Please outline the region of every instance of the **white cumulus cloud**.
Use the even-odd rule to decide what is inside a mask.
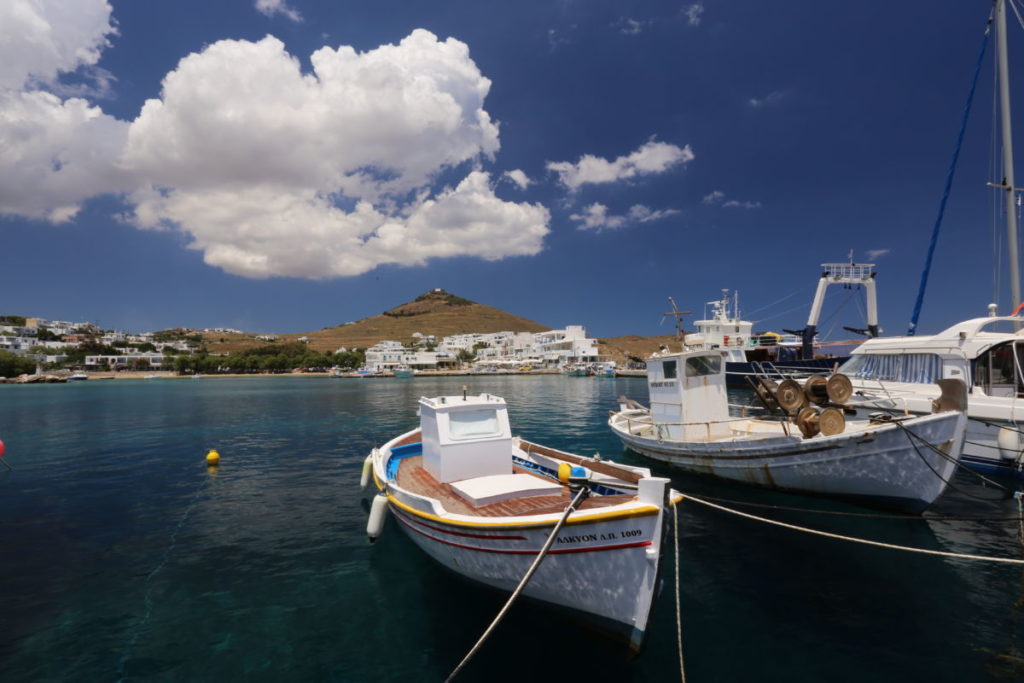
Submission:
[[[312,72],[303,73],[298,60],[272,35],[259,41],[221,40],[183,58],[165,78],[159,98],[147,100],[135,121],[119,121],[83,99],[62,100],[55,94],[24,90],[27,75],[45,72],[40,58],[27,57],[0,91],[0,212],[57,221],[72,220],[82,201],[99,194],[120,193],[130,205],[123,218],[140,228],[182,230],[210,264],[247,277],[290,276],[320,278],[355,275],[385,264],[419,265],[434,257],[473,256],[490,260],[539,252],[549,228],[549,212],[541,205],[507,202],[495,195],[487,173],[470,169],[454,187],[434,188],[439,173],[492,158],[499,148],[499,131],[482,104],[491,86],[470,57],[468,47],[456,39],[439,40],[426,30],[416,30],[399,43],[360,53],[349,47],[321,48],[311,56]],[[106,33],[95,31],[80,42],[80,66],[95,62],[93,51]],[[508,177],[518,185],[529,180],[521,171]]]
[[[578,222],[577,230],[613,230],[637,224],[661,219],[679,213],[675,209],[653,210],[646,206],[638,204],[631,207],[625,215],[614,215],[608,213],[608,207],[599,203],[593,203],[583,209],[583,213],[570,215],[570,219]]]
[[[592,155],[583,155],[578,162],[547,162],[547,169],[556,173],[561,183],[570,191],[574,191],[585,184],[609,183],[632,178],[637,176],[661,173],[679,164],[687,163],[693,159],[694,155],[689,145],[681,147],[668,143],[651,140],[633,152],[612,161]]]
[[[301,15],[287,4],[286,0],[255,0],[255,7],[261,13],[271,18],[276,14],[280,14],[295,22],[303,21]]]
[[[503,176],[515,184],[520,189],[526,189],[532,182],[528,176],[521,169],[515,169],[510,171],[506,171]]]
[[[108,36],[117,33],[111,22],[111,8],[107,0],[4,0],[0,5],[0,89],[19,89],[29,82],[51,83],[62,73],[72,72],[80,67],[96,64],[104,47],[109,45]]]

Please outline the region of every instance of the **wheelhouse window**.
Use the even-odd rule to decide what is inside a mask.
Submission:
[[[667,380],[677,378],[677,361],[672,360],[662,362],[663,374],[663,378]]]
[[[690,358],[686,360],[685,373],[687,377],[693,377],[717,374],[721,372],[722,360],[721,356],[713,355],[715,356],[699,356]]]
[[[851,377],[884,381],[916,383],[933,383],[941,377],[941,363],[938,355],[925,353],[913,353],[909,354],[854,354],[838,371]]]
[[[450,417],[450,434],[453,439],[463,439],[487,436],[498,436],[500,429],[496,410],[472,410],[468,411],[451,412]]]

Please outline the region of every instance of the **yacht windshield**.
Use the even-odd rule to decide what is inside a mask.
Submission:
[[[979,387],[989,396],[1024,396],[1024,382],[1021,377],[1019,368],[1024,367],[1024,345],[1009,342],[995,346],[978,356],[974,363],[975,385]]]
[[[916,383],[932,383],[941,376],[939,355],[924,353],[898,354],[864,354],[854,354],[838,371],[851,377],[884,381]]]

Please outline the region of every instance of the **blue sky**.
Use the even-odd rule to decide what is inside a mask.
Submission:
[[[376,314],[436,286],[555,327],[582,322],[594,336],[665,333],[659,322],[669,296],[696,313],[723,288],[739,289],[742,308],[765,329],[802,327],[822,262],[872,258],[878,264],[881,325],[889,335],[905,332],[989,6],[985,0],[955,2],[769,3],[737,0],[669,2],[340,2],[261,0],[166,3],[12,0],[0,14],[0,268],[5,276],[0,312],[97,321],[103,326],[132,329],[227,326],[253,331],[307,331]],[[991,179],[992,55],[989,47],[920,325],[926,333],[983,312],[993,297],[1008,311],[1001,229],[994,246]],[[841,324],[861,326],[862,318],[846,293],[831,294],[821,329],[841,339]],[[1023,31],[1010,15],[1011,73],[1024,74]]]

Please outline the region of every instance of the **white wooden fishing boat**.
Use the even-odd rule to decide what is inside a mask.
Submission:
[[[585,618],[637,651],[646,633],[652,601],[659,586],[658,574],[670,495],[669,479],[652,477],[648,469],[582,457],[531,443],[511,435],[505,400],[491,395],[420,398],[420,426],[373,450],[364,465],[363,486],[372,480],[379,492],[372,505],[367,531],[372,540],[381,531],[387,511],[412,541],[443,566],[471,580],[508,592],[516,587],[565,512],[577,485],[587,485],[590,493],[570,515],[522,595]]]
[[[940,402],[943,408],[960,408],[920,417],[909,418],[880,416],[876,419],[846,420],[843,409],[831,406],[820,413],[806,406],[800,414],[799,426],[787,418],[771,417],[756,418],[731,416],[727,402],[723,355],[719,350],[700,350],[657,354],[647,361],[650,409],[624,403],[610,416],[609,426],[627,447],[641,454],[686,470],[778,489],[847,498],[873,506],[920,512],[940,496],[954,473],[963,439],[966,418],[962,409],[966,399],[963,383],[955,381],[943,385],[947,393]]]

